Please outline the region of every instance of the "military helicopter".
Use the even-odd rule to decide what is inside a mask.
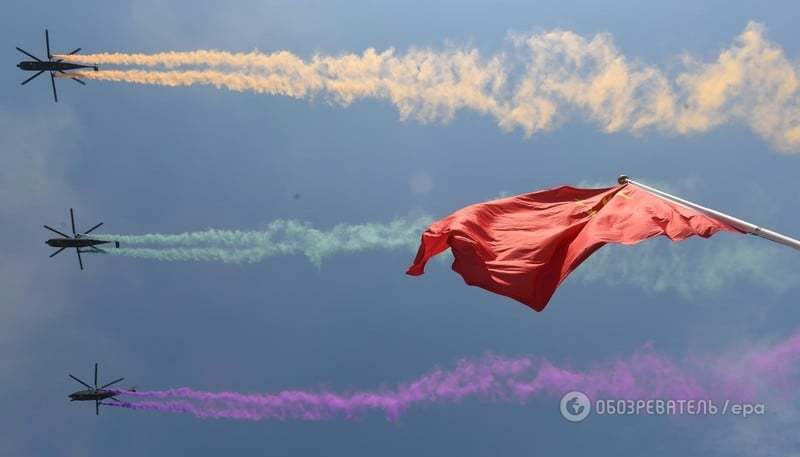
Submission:
[[[98,364],[95,362],[94,369],[94,387],[93,387],[69,373],[69,377],[86,387],[87,389],[75,392],[69,395],[70,401],[94,401],[96,408],[96,415],[99,415],[99,407],[102,401],[109,398],[115,401],[120,402],[115,396],[119,394],[121,390],[110,390],[105,388],[124,380],[124,378],[120,378],[97,388],[98,370]],[[136,392],[135,387],[127,391]]]
[[[34,71],[38,72],[21,83],[23,86],[46,71],[50,73],[52,87],[55,102],[58,102],[55,81],[55,73],[59,73],[69,76],[66,72],[70,70],[77,70],[90,68],[98,72],[98,66],[94,65],[82,65],[63,61],[63,59],[53,60],[53,56],[50,51],[49,38],[49,33],[46,28],[45,32],[47,57],[46,61],[39,58],[19,47],[15,49],[33,59],[33,61],[22,61],[16,66],[24,71]],[[73,55],[79,52],[82,48],[77,48],[66,55]],[[83,85],[87,84],[83,81],[74,77],[70,78]]]
[[[84,270],[82,262],[81,252],[100,253],[106,252],[100,249],[95,246],[112,243],[112,241],[94,239],[86,236],[94,230],[103,225],[102,221],[83,233],[76,233],[75,228],[74,213],[72,208],[70,208],[70,217],[73,236],[72,237],[44,224],[44,228],[61,235],[62,238],[58,238],[48,239],[45,243],[50,246],[60,248],[50,255],[51,258],[58,254],[66,248],[75,248],[78,256],[80,269]],[[121,244],[117,241],[113,242],[118,249]],[[88,250],[82,250],[82,248],[88,248]]]

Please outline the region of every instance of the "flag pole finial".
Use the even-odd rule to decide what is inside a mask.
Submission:
[[[619,175],[618,179],[618,183],[621,185],[625,184],[628,182],[629,178],[627,175],[621,174],[623,175]]]

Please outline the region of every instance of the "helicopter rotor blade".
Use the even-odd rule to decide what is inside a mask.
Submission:
[[[73,55],[79,52],[83,48],[78,48],[74,50],[67,54],[68,55]]]
[[[27,79],[21,83],[21,85],[25,85],[26,84],[37,77],[41,75],[45,70],[42,70]]]
[[[100,389],[103,389],[124,380],[124,378],[120,378],[116,380],[115,380],[100,387]]]
[[[76,247],[76,251],[78,258],[79,262],[80,270],[84,270],[83,263],[82,265],[81,251],[77,248]],[[96,383],[95,381],[95,385],[96,387]],[[96,379],[96,374],[95,377]]]
[[[101,222],[96,225],[88,230],[82,233],[85,234],[83,235],[88,234],[99,227],[103,225],[103,222]]]
[[[73,77],[70,78],[80,84],[85,86],[86,84],[85,82],[77,78]]]
[[[53,253],[49,256],[51,258],[58,254],[64,250],[66,249],[66,247],[62,247]]]
[[[98,367],[98,363],[95,363],[94,366],[94,382],[95,390],[97,387]]]
[[[95,400],[96,406],[96,415],[100,416],[99,415],[99,410],[100,402],[99,400]]]
[[[67,235],[66,235],[61,232],[50,227],[46,225],[44,225],[44,229],[45,228],[60,235],[64,238],[72,238]]]
[[[69,377],[83,385],[88,388],[91,389],[92,387],[83,381],[73,375],[69,374]]]
[[[70,212],[71,224],[73,236],[76,236],[75,225],[74,217],[74,213],[72,208],[70,208]]]
[[[50,72],[52,88],[53,90],[54,99],[56,103],[58,102],[57,93],[56,89],[54,73],[52,72]]]
[[[42,62],[42,60],[28,52],[19,47],[16,47],[17,50],[26,55],[36,60],[37,61]]]
[[[49,39],[49,32],[46,28],[45,32],[46,38],[46,47],[48,59],[49,61],[52,57],[50,50]]]

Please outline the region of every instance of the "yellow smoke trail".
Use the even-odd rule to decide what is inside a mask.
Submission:
[[[370,48],[361,54],[315,56],[306,60],[284,51],[272,53],[234,53],[215,51],[170,52],[154,54],[107,54],[59,56],[74,62],[151,67],[166,71],[105,71],[82,74],[85,78],[171,86],[206,84],[238,91],[252,91],[300,98],[321,95],[345,106],[363,97],[387,99],[397,107],[403,119],[414,118],[423,122],[451,120],[460,108],[491,115],[504,130],[522,129],[527,136],[557,126],[570,112],[578,112],[598,123],[605,132],[627,131],[637,133],[649,128],[677,134],[704,132],[725,123],[742,122],[782,151],[800,152],[800,86],[797,63],[790,61],[779,47],[765,39],[763,26],[752,22],[730,47],[721,51],[716,61],[704,62],[685,56],[684,71],[673,78],[658,68],[629,60],[616,49],[609,35],[601,34],[588,39],[568,31],[554,31],[540,34],[511,36],[512,50],[485,58],[475,49],[452,49],[440,51],[413,49],[401,55],[390,49],[381,53]]]

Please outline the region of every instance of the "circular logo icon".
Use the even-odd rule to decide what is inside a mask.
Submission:
[[[591,410],[591,403],[587,395],[579,391],[572,391],[567,393],[561,398],[560,405],[560,410],[563,417],[570,422],[579,422],[584,420],[589,414]]]

